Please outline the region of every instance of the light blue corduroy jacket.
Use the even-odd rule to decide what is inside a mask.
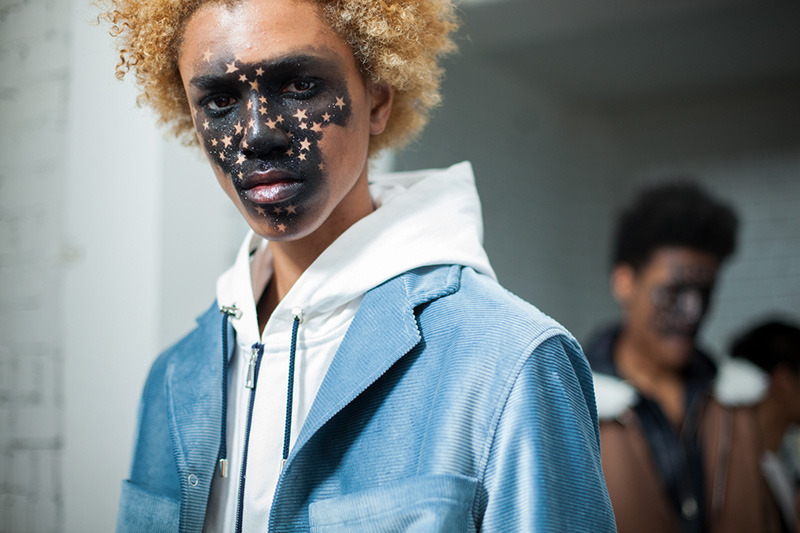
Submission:
[[[615,532],[613,514],[601,469],[597,420],[591,373],[578,344],[565,329],[488,278],[462,266],[423,267],[396,277],[367,293],[335,356],[279,480],[270,516],[269,531],[365,532],[390,531]],[[144,389],[131,475],[123,484],[117,527],[118,532],[201,532],[220,443],[222,392],[222,318],[216,304],[198,320],[198,328],[156,360]]]

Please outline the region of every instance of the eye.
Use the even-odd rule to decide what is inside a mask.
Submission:
[[[280,92],[285,95],[290,96],[299,97],[301,98],[311,96],[312,92],[317,88],[317,84],[315,81],[307,79],[296,79],[287,84]]]
[[[201,105],[205,108],[212,111],[222,111],[227,109],[237,103],[237,99],[229,95],[219,94],[205,98]]]

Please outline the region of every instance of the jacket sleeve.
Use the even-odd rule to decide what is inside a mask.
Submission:
[[[517,375],[501,413],[488,461],[484,482],[486,505],[481,527],[481,531],[590,532],[615,532],[614,517],[601,467],[598,424],[591,374],[583,354],[575,341],[560,335],[548,339],[536,347]]]
[[[178,531],[180,489],[171,441],[167,417],[165,386],[165,376],[167,365],[167,357],[162,355],[153,365],[144,388],[139,408],[137,426],[131,470],[129,479],[123,481],[116,526],[117,533],[148,531],[159,532]]]

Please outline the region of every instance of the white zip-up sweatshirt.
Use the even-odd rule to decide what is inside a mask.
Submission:
[[[259,336],[256,305],[272,274],[272,258],[268,242],[249,232],[232,267],[217,280],[217,299],[220,306],[236,306],[242,314],[230,320],[236,332],[236,345],[229,369],[227,432],[229,476],[213,478],[204,531],[227,532],[235,530],[239,481],[250,391],[244,387],[252,344],[264,344],[256,391],[249,445],[242,531],[264,532],[281,468],[293,312],[302,312],[302,321],[298,330],[291,431],[291,445],[299,433],[330,364],[366,292],[397,275],[422,266],[458,263],[495,278],[482,244],[483,232],[481,213],[471,165],[465,161],[446,169],[387,174],[371,180],[370,191],[377,210],[350,227],[317,258],[279,303]]]

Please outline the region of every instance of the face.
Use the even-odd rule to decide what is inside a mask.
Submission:
[[[658,364],[675,369],[682,368],[687,364],[694,349],[696,335],[708,309],[720,262],[711,254],[683,247],[665,247],[657,250],[648,263],[637,272],[628,265],[620,265],[615,269],[613,278],[614,292],[623,309],[625,332],[641,351],[652,357]]]
[[[349,47],[319,16],[314,3],[289,0],[245,0],[229,6],[218,3],[205,4],[188,21],[179,52],[179,68],[199,139],[221,185],[257,234],[274,241],[296,240],[318,232],[330,234],[331,239],[373,209],[367,187],[367,154],[370,135],[382,132],[391,109],[391,89],[364,81]]]

